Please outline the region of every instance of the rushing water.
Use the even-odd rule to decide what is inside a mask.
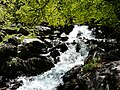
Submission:
[[[88,26],[77,26],[76,24],[73,30],[68,36],[69,40],[65,42],[70,44],[66,45],[68,46],[68,50],[60,55],[60,62],[59,62],[50,70],[40,75],[29,77],[21,77],[17,80],[21,80],[23,81],[23,85],[18,88],[17,90],[55,90],[55,86],[56,87],[61,83],[62,85],[63,81],[62,83],[62,78],[61,78],[65,73],[66,72],[76,65],[80,65],[84,63],[84,60],[87,56],[89,52],[87,45],[85,44],[84,43],[86,39],[92,39],[94,38],[91,33],[93,32],[89,30],[88,31]],[[75,42],[79,44],[81,49],[80,48],[79,52],[76,52],[76,44],[71,44],[74,42]]]

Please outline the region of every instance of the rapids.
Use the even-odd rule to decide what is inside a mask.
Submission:
[[[55,67],[51,68],[52,69],[48,71],[36,76],[26,77],[19,77],[18,81],[21,80],[23,81],[23,85],[18,88],[17,90],[57,90],[54,88],[58,86],[58,85],[63,83],[62,80],[62,76],[69,70],[76,65],[80,65],[84,64],[84,60],[87,56],[88,55],[90,46],[86,45],[85,42],[88,39],[94,39],[94,36],[92,35],[92,31],[88,30],[88,26],[81,26],[75,25],[73,29],[68,36],[69,39],[66,41],[67,47],[68,45],[68,50],[65,52],[60,54],[62,55],[59,56],[60,60],[60,63],[59,61],[56,65],[55,63]],[[76,52],[76,43],[79,44],[80,48],[79,52]],[[73,43],[74,41],[74,45]]]

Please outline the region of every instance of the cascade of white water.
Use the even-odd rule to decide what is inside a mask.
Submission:
[[[59,61],[56,65],[55,63],[55,67],[54,67],[50,70],[40,75],[29,77],[21,77],[17,80],[21,80],[23,81],[23,85],[18,88],[17,90],[55,90],[55,87],[59,85],[61,83],[63,83],[61,78],[65,73],[66,72],[76,65],[80,65],[84,63],[84,61],[83,61],[87,56],[89,51],[88,51],[87,47],[84,43],[83,37],[87,39],[91,39],[95,38],[90,34],[92,33],[89,29],[88,31],[88,26],[77,26],[76,24],[72,32],[68,35],[69,39],[68,39],[67,43],[72,43],[74,41],[80,44],[80,48],[82,48],[78,51],[80,52],[76,52],[76,47],[75,49],[76,45],[74,44],[69,44],[68,46],[68,50],[60,55],[60,63]],[[82,35],[78,36],[79,32]]]

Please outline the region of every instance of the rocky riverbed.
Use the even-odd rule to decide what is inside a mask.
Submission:
[[[64,52],[69,49],[68,48],[65,42],[65,41],[69,40],[68,39],[67,35],[71,32],[74,26],[72,25],[63,27],[61,26],[57,27],[42,25],[38,26],[35,26],[31,31],[27,29],[22,27],[17,30],[5,29],[0,29],[0,41],[2,42],[0,46],[0,89],[4,90],[8,88],[16,90],[15,89],[22,85],[22,82],[15,82],[17,81],[13,80],[19,76],[34,76],[42,73],[46,71],[51,69],[55,64],[59,62],[59,60],[60,52]],[[119,70],[120,66],[120,37],[119,39],[120,32],[118,31],[114,31],[109,28],[105,26],[100,27],[94,26],[89,26],[89,29],[92,31],[96,38],[96,40],[87,40],[86,44],[91,46],[89,54],[85,60],[84,62],[85,64],[81,66],[76,66],[74,67],[63,76],[63,80],[64,84],[57,87],[58,90],[71,90],[69,89],[76,90],[119,90],[120,88],[120,74]],[[30,34],[35,34],[34,38],[29,38]],[[76,45],[76,51],[79,51],[79,45],[80,44]],[[7,35],[11,35],[11,37],[4,39]],[[9,88],[10,84],[13,84],[13,86]],[[26,38],[21,39],[21,36],[23,36]],[[105,31],[107,30],[111,31],[109,32]],[[75,42],[72,43],[75,44]]]

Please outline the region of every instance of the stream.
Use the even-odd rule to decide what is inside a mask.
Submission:
[[[19,77],[18,81],[22,80],[23,81],[23,85],[18,88],[17,90],[56,90],[56,88],[59,84],[63,84],[62,78],[66,72],[70,70],[73,67],[77,65],[81,65],[84,64],[84,59],[88,56],[90,45],[86,45],[85,43],[87,39],[94,39],[94,35],[93,37],[92,32],[91,30],[88,30],[88,26],[81,26],[75,25],[73,29],[69,34],[68,37],[69,39],[65,42],[68,48],[68,50],[63,53],[60,52],[60,57],[59,55],[60,60],[56,65],[55,63],[55,67],[51,68],[52,69],[48,71],[36,76],[26,77]],[[76,50],[76,45],[79,45],[80,50],[77,53]]]

